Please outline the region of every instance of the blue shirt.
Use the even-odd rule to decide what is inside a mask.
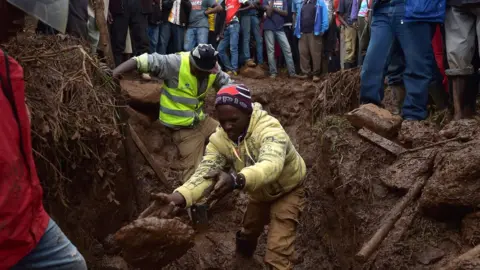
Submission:
[[[281,15],[274,11],[273,10],[271,18],[267,16],[264,25],[263,29],[265,30],[278,31],[283,31],[283,27],[285,22],[285,17],[281,16]],[[270,1],[274,1],[273,4],[273,8],[275,8],[280,9],[284,11],[288,11],[287,2],[287,0],[264,0],[263,2],[263,6],[268,6]]]

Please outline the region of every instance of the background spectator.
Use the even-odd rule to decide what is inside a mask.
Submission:
[[[242,56],[239,62],[245,62],[246,65],[252,67],[256,66],[255,60],[251,58],[250,53],[250,41],[252,32],[254,37],[256,46],[255,47],[257,63],[260,65],[263,64],[263,39],[260,30],[260,21],[257,9],[259,4],[258,0],[250,0],[252,1],[247,1],[239,12],[240,19],[240,23],[242,34]]]
[[[300,78],[300,76],[296,75],[295,66],[293,61],[291,49],[285,33],[283,30],[283,26],[285,22],[285,18],[288,14],[287,7],[287,0],[264,0],[263,5],[266,11],[266,18],[263,26],[267,50],[269,68],[271,77],[275,78],[278,74],[275,57],[275,40],[278,42],[284,55],[290,77],[296,77]]]
[[[295,11],[296,23],[295,34],[299,40],[300,64],[302,73],[308,76],[313,76],[313,81],[317,83],[320,79],[323,49],[323,34],[328,28],[328,9],[324,1],[325,0],[303,0],[299,5],[295,5]]]
[[[241,4],[238,0],[225,0],[225,5],[226,15],[225,22],[223,26],[223,38],[220,42],[218,46],[219,57],[224,67],[229,75],[237,75],[238,69],[238,49],[239,39],[240,25],[237,13],[240,8]],[[228,56],[226,50],[228,46],[230,49],[230,59]]]
[[[355,52],[356,48],[357,31],[355,27],[354,22],[356,22],[356,18],[351,17],[352,12],[353,0],[340,0],[337,12],[339,16],[338,17],[342,25],[341,28],[341,34],[343,37],[345,49],[344,68],[347,69],[355,67],[356,59],[357,56]]]
[[[208,44],[209,24],[208,18],[209,14],[215,14],[222,11],[222,7],[217,4],[215,0],[191,0],[192,8],[189,17],[189,21],[187,31],[186,30],[184,49],[186,51],[190,51],[199,44]]]
[[[179,52],[183,50],[184,40],[185,28],[188,22],[189,15],[191,10],[191,2],[188,0],[164,0],[162,5],[163,11],[162,13],[164,17],[162,19],[163,22],[160,29],[160,43],[159,54],[167,54],[167,50],[169,47],[169,43],[172,42],[171,50],[169,51],[175,52]]]
[[[153,0],[152,3],[152,11],[153,12],[148,15],[148,35],[150,44],[149,51],[151,53],[159,52],[160,51],[159,44],[160,28],[162,23],[162,0]]]
[[[109,9],[112,16],[112,22],[110,32],[113,56],[114,54],[115,65],[120,65],[123,61],[123,53],[125,49],[125,41],[127,36],[127,32],[130,27],[131,30],[131,38],[134,56],[149,52],[149,41],[147,35],[147,30],[148,24],[146,16],[152,12],[152,0],[144,0],[140,1],[134,0],[111,0],[110,2]]]
[[[466,88],[468,80],[476,71],[472,65],[472,61],[474,57],[475,51],[479,49],[476,42],[480,36],[480,31],[479,27],[480,21],[480,0],[447,0],[448,6],[446,12],[445,28],[447,57],[449,66],[446,73],[452,82],[452,92],[454,108],[454,119],[456,120],[473,115],[474,110],[469,106],[465,106],[465,94],[472,96],[464,92],[478,91],[478,87]]]
[[[358,29],[357,33],[359,42],[358,53],[358,65],[362,65],[366,54],[370,38],[370,24],[368,20],[368,12],[369,6],[368,4],[369,0],[354,0],[354,2],[358,2],[360,3],[357,17]]]

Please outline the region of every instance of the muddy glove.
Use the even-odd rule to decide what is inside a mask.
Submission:
[[[152,199],[154,199],[150,206],[141,213],[138,218],[145,218],[150,216],[154,216],[160,218],[170,218],[174,216],[178,212],[178,208],[173,201],[169,195],[164,193],[158,193],[154,194],[151,194]]]
[[[214,188],[209,197],[207,202],[212,202],[212,201],[221,199],[226,195],[231,192],[235,189],[243,189],[245,182],[243,176],[234,174],[235,173],[230,174],[220,170],[213,170],[208,173],[203,177],[206,179],[211,179],[215,183]]]

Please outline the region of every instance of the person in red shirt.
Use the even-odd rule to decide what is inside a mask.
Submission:
[[[2,116],[0,122],[0,170],[0,270],[9,269],[33,269],[37,270],[52,269],[62,270],[64,269],[83,270],[87,269],[85,260],[75,247],[45,211],[42,202],[42,189],[37,174],[32,153],[30,122],[25,101],[23,70],[21,66],[5,52],[0,49],[0,112]],[[4,0],[0,0],[0,42],[3,42],[19,28],[20,24],[13,23],[23,20],[23,14]]]

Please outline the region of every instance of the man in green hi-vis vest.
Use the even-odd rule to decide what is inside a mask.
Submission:
[[[119,65],[113,72],[114,77],[135,69],[142,73],[148,73],[163,80],[162,92],[160,100],[160,110],[159,119],[162,124],[173,130],[173,139],[179,150],[184,168],[183,177],[183,182],[187,181],[201,161],[206,143],[211,134],[214,133],[219,123],[204,113],[203,109],[205,97],[208,90],[213,87],[217,90],[226,85],[232,83],[230,76],[221,70],[217,61],[217,52],[210,44],[200,44],[190,52],[182,52],[175,54],[164,55],[156,54],[144,54],[133,58]]]

